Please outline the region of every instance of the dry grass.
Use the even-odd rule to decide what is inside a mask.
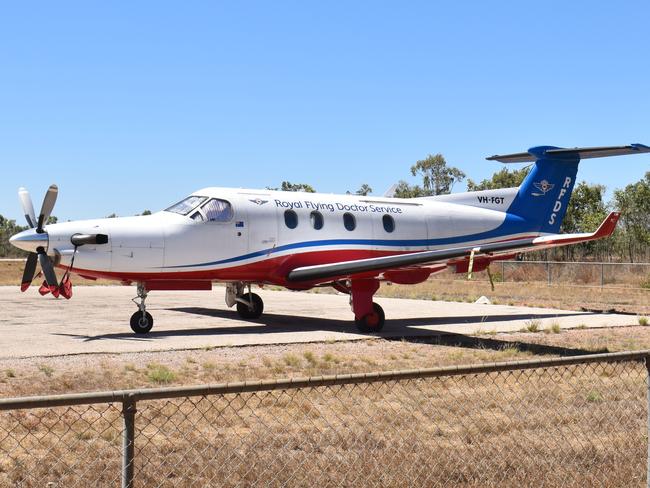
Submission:
[[[56,357],[44,359],[10,359],[0,361],[0,397],[67,393],[100,390],[150,387],[155,383],[182,385],[229,382],[245,380],[420,368],[535,358],[528,345],[543,346],[537,350],[537,354],[553,355],[566,354],[573,350],[577,353],[650,349],[650,327],[638,326],[607,329],[591,329],[553,330],[548,334],[533,334],[526,332],[498,334],[493,330],[477,328],[474,333],[479,339],[462,336],[451,336],[395,341],[376,339],[354,342],[327,342],[315,344],[292,344],[276,346],[220,347],[203,350],[124,354],[120,355],[100,354]]]
[[[20,283],[24,266],[24,262],[4,261],[0,261],[0,285],[14,285],[18,286]],[[101,285],[114,284],[116,283],[106,280],[91,280],[85,279],[77,275],[73,275],[73,281],[75,285]],[[40,284],[43,279],[41,275],[34,278],[34,284]],[[58,274],[61,275],[60,271]]]
[[[380,288],[378,295],[389,297],[466,302],[473,302],[483,295],[487,296],[493,303],[512,305],[577,310],[583,309],[608,311],[615,310],[622,312],[642,314],[650,314],[650,290],[646,289],[619,288],[579,287],[568,285],[557,285],[549,286],[544,283],[535,282],[519,283],[495,283],[495,291],[491,290],[489,283],[482,281],[468,281],[449,279],[432,279],[417,285],[385,285]]]
[[[136,452],[138,484],[170,486],[247,485],[260,481],[277,486],[337,485],[422,486],[591,486],[637,486],[643,482],[645,471],[645,366],[638,363],[611,364],[394,382],[144,402],[138,403]],[[66,367],[64,362],[48,361],[53,370],[50,389],[77,389],[80,385],[110,388],[151,385],[151,370],[173,371],[172,384],[273,377],[279,364],[287,376],[360,371],[395,369],[532,357],[532,353],[520,351],[519,341],[555,347],[573,347],[587,350],[626,349],[632,336],[640,349],[650,347],[650,328],[638,327],[613,330],[567,331],[561,334],[500,334],[472,347],[378,340],[355,343],[219,349],[158,355],[154,364],[146,353],[138,360],[116,356],[94,359],[95,369]],[[0,485],[45,486],[44,481],[99,486],[116,485],[119,477],[121,417],[119,404],[0,414],[0,447],[15,459],[0,456]],[[14,378],[4,378],[2,385],[7,390],[26,380],[37,392],[43,389],[26,369],[17,367]],[[67,469],[81,458],[84,465]],[[5,437],[3,429],[11,430],[14,437]]]

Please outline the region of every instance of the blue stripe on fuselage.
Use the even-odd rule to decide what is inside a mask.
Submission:
[[[459,244],[465,242],[471,242],[508,236],[525,232],[534,232],[529,223],[515,215],[507,214],[504,222],[495,229],[475,234],[434,239],[412,239],[394,240],[372,239],[334,239],[298,242],[262,250],[226,259],[211,262],[183,265],[165,266],[161,268],[184,268],[208,266],[227,264],[294,249],[327,246],[350,245],[396,247],[420,247]]]

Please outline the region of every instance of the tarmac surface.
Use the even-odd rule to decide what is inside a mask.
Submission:
[[[41,297],[34,286],[24,294],[16,287],[0,286],[0,359],[92,353],[114,353],[208,348],[212,347],[350,340],[364,339],[369,336],[356,331],[347,295],[266,290],[255,290],[264,300],[265,312],[260,319],[250,322],[241,320],[234,309],[228,309],[224,302],[224,287],[215,287],[212,292],[151,292],[147,300],[147,310],[154,316],[154,328],[147,336],[137,336],[130,330],[129,319],[137,307],[130,301],[135,295],[135,287],[111,286],[76,287],[71,300]],[[512,306],[385,298],[377,297],[376,301],[384,308],[388,320],[380,336],[389,337],[433,336],[443,333],[472,334],[479,332],[499,332],[518,331],[535,319],[543,329],[557,322],[561,328],[629,326],[638,324],[634,315],[604,314]]]

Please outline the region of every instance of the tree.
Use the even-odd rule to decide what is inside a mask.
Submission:
[[[400,180],[395,188],[394,193],[394,197],[399,198],[413,198],[417,197],[426,196],[425,192],[420,186],[416,185],[409,185],[405,180]]]
[[[562,223],[561,231],[567,233],[594,232],[607,215],[607,210],[603,198],[606,186],[598,184],[589,184],[583,181],[576,185],[569,201],[566,214]]]
[[[26,255],[26,253],[16,248],[9,243],[9,238],[14,235],[28,228],[17,225],[15,221],[6,218],[0,215],[0,257],[21,257]]]
[[[621,226],[624,233],[622,237],[630,261],[634,263],[636,251],[636,249],[650,245],[650,172],[647,172],[644,178],[637,182],[626,186],[625,189],[614,191],[614,200],[616,208],[621,212]]]
[[[466,176],[464,172],[455,167],[448,166],[443,155],[439,153],[435,155],[429,154],[426,159],[417,161],[411,168],[411,172],[412,176],[421,175],[423,183],[423,190],[426,195],[438,195],[450,193],[455,183],[463,180]]]
[[[146,209],[139,215],[145,216],[150,215],[153,213],[150,210]]]
[[[356,192],[355,194],[357,195],[366,196],[371,193],[372,193],[372,189],[369,185],[364,183],[361,186]]]
[[[589,184],[583,181],[577,184],[573,191],[567,207],[567,211],[561,226],[561,233],[575,233],[592,232],[597,229],[607,215],[607,210],[603,198],[606,186],[598,184]],[[565,260],[581,259],[588,256],[602,260],[611,243],[606,241],[597,241],[570,246],[556,250],[555,255],[561,254]]]
[[[283,181],[280,188],[275,188],[267,187],[267,189],[272,190],[279,191],[306,192],[311,193],[315,193],[316,191],[311,185],[303,183],[292,183],[288,181]]]
[[[116,218],[118,217],[116,213],[112,213],[108,215],[107,214],[106,218]]]
[[[494,173],[490,179],[484,179],[479,184],[470,179],[467,180],[467,187],[468,191],[477,191],[495,189],[519,187],[529,172],[529,167],[517,169],[511,171],[504,167],[499,171]]]

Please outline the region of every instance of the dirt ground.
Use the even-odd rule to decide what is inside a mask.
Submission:
[[[645,366],[630,362],[403,381],[138,402],[136,421],[136,481],[140,486],[249,486],[262,483],[274,486],[407,486],[517,487],[522,486],[644,486],[646,446]],[[445,336],[424,342],[375,339],[353,342],[215,348],[209,350],[109,355],[98,354],[1,361],[1,396],[225,382],[230,381],[428,367],[650,348],[650,327],[613,328],[470,336]],[[120,404],[43,409],[0,413],[0,483],[4,486],[114,486],[119,484],[122,423]]]
[[[451,334],[433,338],[414,338],[407,340],[370,339],[352,342],[324,342],[320,343],[208,348],[203,350],[107,354],[86,354],[41,358],[9,359],[0,361],[0,396],[4,397],[162,386],[229,382],[233,381],[420,368],[592,353],[650,349],[650,327],[637,326],[608,329],[593,329],[563,330],[555,333],[549,329],[535,333],[460,335]]]

